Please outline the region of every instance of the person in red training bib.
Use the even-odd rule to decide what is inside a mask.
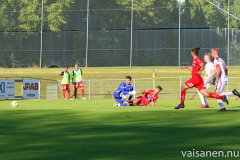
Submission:
[[[159,92],[162,91],[162,87],[161,86],[157,86],[155,90],[145,90],[142,92],[140,93],[145,95],[137,97],[135,100],[130,101],[129,105],[132,106],[146,106],[151,102],[152,102],[152,106],[155,106],[155,102],[157,101]]]
[[[192,78],[185,82],[185,83],[181,88],[181,100],[180,104],[176,107],[174,108],[177,109],[183,108],[185,107],[184,103],[186,94],[186,90],[193,87],[197,88],[202,95],[207,98],[211,98],[220,99],[227,103],[228,105],[228,101],[225,95],[221,96],[213,93],[208,93],[205,86],[204,87],[204,82],[201,76],[201,73],[204,69],[204,64],[202,60],[198,56],[198,52],[200,49],[198,46],[197,48],[193,48],[191,51],[191,55],[193,59],[193,62],[191,67],[189,66],[181,67],[181,71],[183,69],[188,69],[192,71]]]

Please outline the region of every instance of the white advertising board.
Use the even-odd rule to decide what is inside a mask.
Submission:
[[[0,80],[0,98],[15,98],[15,84],[14,80]]]
[[[25,79],[23,81],[23,99],[38,99],[40,87],[39,82],[39,80]]]

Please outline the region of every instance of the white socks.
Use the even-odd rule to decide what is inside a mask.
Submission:
[[[225,108],[223,104],[223,101],[219,99],[217,99],[217,101],[221,108]]]
[[[221,96],[225,95],[226,96],[233,95],[233,93],[231,92],[223,92],[219,94]]]
[[[200,99],[201,99],[202,104],[207,105],[208,105],[208,104],[205,97],[199,92],[198,94]]]

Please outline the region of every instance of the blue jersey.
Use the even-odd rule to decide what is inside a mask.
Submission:
[[[114,93],[115,100],[116,98],[120,100],[121,100],[120,94],[122,91],[122,94],[129,94],[129,92],[133,91],[133,88],[131,84],[129,85],[127,85],[125,81],[121,83],[118,88]],[[132,95],[130,95],[129,98],[130,101],[132,99]]]
[[[129,85],[127,85],[125,81],[121,83],[118,88],[117,91],[125,92],[129,92],[133,91],[133,88],[131,84]]]

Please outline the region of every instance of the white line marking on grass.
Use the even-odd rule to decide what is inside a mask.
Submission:
[[[83,107],[102,107],[100,106],[80,106]]]
[[[97,107],[101,107],[99,106],[74,106],[75,109],[76,108],[80,108],[87,107],[85,108],[95,107],[93,108]],[[74,107],[60,107],[58,108],[43,108],[46,109],[64,109],[62,108],[68,109],[72,108]]]

